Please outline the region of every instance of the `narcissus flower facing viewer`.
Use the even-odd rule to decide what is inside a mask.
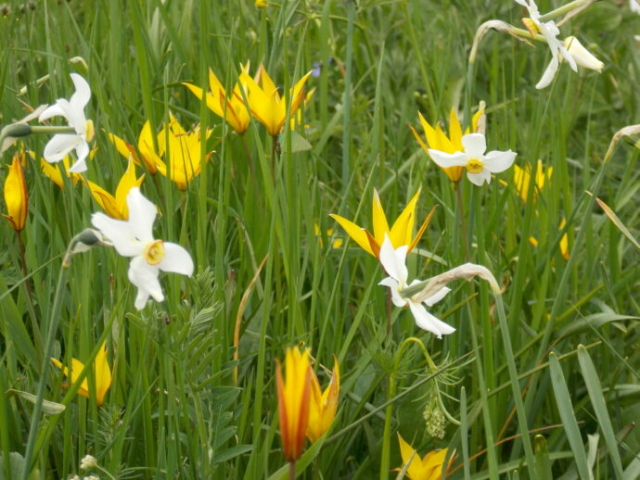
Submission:
[[[283,456],[288,462],[293,463],[299,458],[303,451],[309,418],[309,408],[311,393],[312,372],[309,360],[309,351],[306,349],[302,352],[297,348],[287,348],[285,359],[285,377],[283,381],[280,362],[276,359],[276,381],[280,430],[281,434]]]
[[[344,229],[355,242],[366,251],[377,258],[379,257],[380,247],[387,233],[391,243],[394,248],[406,245],[409,253],[416,246],[426,229],[435,210],[435,206],[431,211],[414,237],[412,236],[415,219],[415,209],[420,195],[421,189],[414,195],[390,229],[376,188],[374,189],[372,210],[373,224],[373,234],[352,222],[338,215],[330,214]]]
[[[92,141],[94,134],[94,129],[92,121],[86,119],[84,109],[91,97],[91,91],[89,85],[84,78],[74,72],[71,77],[76,89],[70,100],[58,99],[55,104],[49,107],[40,114],[39,120],[43,121],[56,116],[63,116],[68,122],[70,127],[74,128],[76,133],[62,133],[54,135],[45,147],[43,155],[48,162],[57,162],[61,160],[72,150],[76,151],[77,160],[69,171],[73,173],[79,173],[87,170],[86,161],[90,149],[88,143]]]
[[[251,116],[246,106],[240,89],[241,87],[239,83],[236,84],[231,95],[227,96],[224,87],[212,70],[209,68],[209,85],[210,91],[206,93],[206,104],[208,108],[218,116],[224,119],[234,130],[237,134],[243,134],[247,129],[251,120]],[[192,84],[183,83],[197,98],[202,99],[203,93],[203,89]],[[266,3],[262,6],[266,7]],[[245,91],[245,95],[248,96]]]
[[[444,463],[448,449],[434,450],[430,452],[421,459],[419,455],[415,449],[404,440],[399,433],[398,437],[403,464],[402,468],[412,459],[406,472],[406,477],[411,480],[440,480],[442,477],[442,471],[444,467]],[[450,459],[447,470],[451,464],[453,459]]]
[[[490,183],[492,173],[499,173],[509,168],[513,163],[517,154],[509,150],[505,152],[497,151],[492,151],[485,154],[486,148],[486,140],[484,134],[472,133],[462,137],[463,152],[449,153],[429,148],[428,152],[435,163],[444,168],[458,166],[466,168],[468,179],[476,185],[481,186],[486,182]]]
[[[328,431],[335,417],[337,409],[340,385],[340,374],[338,361],[334,357],[334,366],[332,378],[329,385],[324,392],[321,391],[319,382],[315,373],[310,366],[311,374],[311,391],[309,409],[309,418],[306,433],[307,438],[312,442],[316,441]]]
[[[430,332],[440,338],[445,335],[455,332],[454,328],[438,319],[427,311],[423,302],[429,307],[442,300],[451,290],[444,286],[428,298],[419,301],[411,297],[403,296],[402,291],[407,288],[408,271],[406,265],[406,257],[408,248],[405,244],[395,250],[389,238],[386,234],[380,252],[380,261],[389,276],[382,280],[379,284],[390,288],[392,301],[397,307],[409,306],[418,327]],[[411,285],[418,284],[420,280],[414,280]]]
[[[129,280],[139,289],[135,302],[135,307],[139,310],[143,309],[149,297],[159,302],[165,300],[158,278],[160,271],[171,272],[191,276],[194,269],[194,264],[188,252],[182,247],[176,244],[153,239],[152,228],[157,212],[156,206],[143,196],[138,187],[133,187],[127,196],[127,203],[129,214],[128,221],[116,220],[101,213],[93,213],[92,218],[92,223],[106,238],[110,240],[119,254],[128,257],[132,257],[128,272]]]
[[[98,407],[103,404],[105,396],[111,385],[112,381],[111,370],[107,360],[106,342],[104,342],[96,355],[93,366],[93,370],[95,385],[95,396]],[[71,377],[71,384],[75,383],[82,373],[85,368],[85,364],[74,358],[71,361],[70,371],[57,359],[51,358],[52,363],[62,370],[65,376]],[[85,377],[78,390],[78,394],[87,398],[91,398],[89,383],[87,378]]]
[[[25,152],[19,152],[14,154],[12,164],[7,167],[9,171],[5,180],[4,189],[4,197],[7,210],[7,214],[3,216],[10,224],[13,229],[17,232],[23,230],[25,226],[28,208],[28,196],[23,168],[22,164],[25,158]]]
[[[454,153],[463,149],[462,140],[463,132],[455,110],[452,107],[449,117],[449,137],[444,132],[439,123],[433,128],[426,120],[419,111],[418,115],[426,137],[424,141],[415,129],[410,126],[415,137],[426,153],[429,153],[429,148],[449,153]],[[479,108],[472,118],[471,130],[475,133],[479,132],[484,133],[486,125],[485,106],[485,102],[480,102]],[[463,168],[457,166],[442,169],[452,182],[459,182],[462,176]],[[464,135],[471,133],[469,127],[465,130]]]
[[[135,164],[131,158],[127,168],[118,185],[114,196],[93,182],[89,181],[87,183],[94,198],[110,217],[121,220],[128,220],[127,196],[130,190],[135,187],[139,187],[144,179],[144,174],[136,179]]]
[[[305,98],[305,84],[312,72],[310,71],[299,80],[290,91],[289,105],[286,104],[285,98],[280,96],[278,89],[267,73],[263,65],[260,66],[254,80],[249,74],[243,71],[240,76],[240,83],[249,91],[248,100],[253,116],[264,125],[271,136],[277,136],[282,132],[287,114],[293,119],[296,112]]]

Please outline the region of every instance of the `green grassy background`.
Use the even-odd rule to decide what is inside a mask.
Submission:
[[[432,448],[456,448],[455,478],[589,478],[639,478],[640,435],[631,425],[640,418],[640,355],[638,331],[640,276],[639,252],[585,192],[601,197],[638,239],[638,149],[622,140],[608,163],[602,163],[614,132],[640,120],[639,16],[630,13],[627,2],[600,1],[561,27],[564,35],[574,34],[607,65],[601,74],[562,67],[553,85],[539,92],[534,87],[551,57],[545,44],[530,46],[494,31],[483,39],[473,70],[466,61],[477,27],[495,17],[520,27],[524,9],[511,1],[272,1],[266,9],[256,9],[251,1],[80,1],[11,2],[0,21],[0,125],[23,117],[31,107],[71,95],[70,71],[88,79],[94,93],[86,114],[96,124],[95,154],[86,177],[113,191],[127,165],[106,136],[112,132],[134,144],[146,119],[157,130],[173,111],[185,127],[196,123],[214,129],[205,151],[216,150],[200,176],[182,193],[167,178],[147,176],[141,188],[160,210],[155,236],[184,245],[193,255],[197,271],[191,279],[169,274],[161,278],[168,301],[135,312],[126,260],[105,248],[74,257],[64,292],[54,357],[88,359],[106,337],[115,379],[103,407],[67,391],[59,371],[40,369],[62,254],[72,237],[90,224],[90,214],[100,209],[82,183],[62,190],[42,175],[37,161],[28,163],[29,218],[22,234],[29,276],[23,277],[18,242],[6,221],[0,227],[0,390],[36,391],[38,382],[48,382],[46,399],[67,405],[64,414],[43,416],[34,448],[33,478],[65,478],[78,472],[79,459],[89,452],[115,478],[281,478],[283,465],[278,434],[274,359],[284,357],[284,348],[304,342],[320,365],[332,366],[335,353],[343,376],[338,417],[325,441],[310,448],[298,469],[302,478],[359,479],[396,477],[389,469],[401,466],[396,430],[423,455]],[[469,260],[487,266],[505,288],[501,298],[493,297],[483,283],[455,282],[454,291],[431,311],[458,329],[441,341],[417,328],[408,310],[393,309],[387,331],[387,291],[376,284],[385,276],[377,261],[356,246],[327,214],[336,212],[370,229],[372,189],[377,188],[388,216],[393,220],[419,187],[418,223],[438,204],[433,221],[409,262],[411,278],[427,278]],[[418,127],[418,110],[432,123],[446,119],[452,106],[466,119],[481,99],[487,102],[489,150],[515,150],[521,168],[541,160],[555,172],[536,204],[519,200],[509,170],[480,189],[463,179],[459,204],[453,186],[420,148],[407,125]],[[206,86],[209,66],[229,88],[247,60],[253,74],[261,61],[284,92],[319,61],[322,73],[307,82],[316,92],[304,110],[305,128],[297,130],[309,141],[312,150],[294,153],[290,135],[283,135],[273,177],[271,173],[271,139],[256,121],[242,139],[184,88],[182,81]],[[0,395],[0,478],[16,478],[31,426],[33,405],[17,395]],[[457,425],[448,422],[443,440],[428,436],[423,412],[438,390]],[[558,248],[561,220],[566,218],[571,257],[565,261]],[[435,373],[415,343],[402,344],[408,337],[418,337],[437,366]],[[41,154],[46,136],[25,138],[25,147]],[[242,322],[238,362],[233,362],[235,322]],[[600,433],[598,447],[591,453],[586,434]],[[559,6],[561,2],[539,1],[542,13]],[[331,248],[333,238],[346,238],[343,247]],[[595,455],[592,470],[583,460],[587,453]],[[329,379],[318,367],[321,384]],[[2,157],[9,164],[13,150]]]

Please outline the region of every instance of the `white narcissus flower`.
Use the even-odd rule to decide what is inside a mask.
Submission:
[[[634,12],[640,14],[640,3],[636,0],[629,0],[629,6],[632,12]]]
[[[577,67],[576,62],[563,43],[557,37],[560,32],[556,24],[552,21],[542,22],[540,19],[541,15],[534,0],[514,0],[519,4],[527,8],[533,25],[526,21],[524,22],[528,29],[533,33],[539,32],[545,39],[552,53],[552,59],[546,70],[536,86],[537,89],[542,89],[549,85],[553,79],[559,67],[560,58],[563,58],[570,66],[573,70],[577,72]]]
[[[50,163],[57,162],[63,159],[74,148],[78,159],[68,172],[79,173],[87,170],[86,161],[90,149],[88,143],[93,139],[94,129],[92,121],[86,119],[84,109],[91,97],[91,92],[88,82],[81,76],[72,72],[71,77],[76,89],[70,99],[58,99],[55,104],[49,107],[40,114],[39,119],[41,121],[57,116],[63,116],[76,133],[55,134],[45,147],[43,157]]]
[[[571,36],[564,39],[564,44],[568,51],[579,66],[600,72],[602,71],[605,64],[596,57],[586,48],[582,44],[575,36]]]
[[[404,245],[394,250],[393,245],[385,233],[385,238],[380,250],[379,259],[389,276],[382,280],[379,284],[390,288],[393,304],[399,307],[409,306],[418,327],[430,332],[440,338],[445,335],[455,332],[454,328],[430,314],[422,303],[430,307],[439,301],[451,291],[446,287],[440,288],[436,293],[419,302],[401,295],[401,291],[409,286],[407,282],[408,272],[406,265],[406,258],[408,246]],[[410,285],[415,285],[420,280],[414,280]]]
[[[443,168],[459,166],[466,168],[468,179],[476,185],[482,186],[484,182],[490,183],[492,173],[499,173],[509,168],[513,163],[517,154],[509,150],[505,152],[497,151],[488,152],[485,156],[486,146],[486,141],[485,136],[479,133],[471,133],[462,137],[463,152],[448,153],[433,149],[428,150],[431,157],[436,164]]]
[[[92,223],[113,245],[120,255],[132,258],[128,273],[129,280],[139,289],[135,302],[135,306],[138,310],[142,310],[150,297],[159,302],[165,300],[158,278],[160,271],[177,273],[189,276],[193,273],[194,265],[190,255],[184,248],[176,244],[154,239],[152,232],[152,228],[157,212],[156,206],[142,195],[138,187],[131,189],[127,197],[129,216],[127,221],[115,220],[101,213],[93,213],[92,218]]]

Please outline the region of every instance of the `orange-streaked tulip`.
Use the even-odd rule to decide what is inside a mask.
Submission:
[[[352,222],[338,215],[330,214],[345,230],[352,239],[366,251],[377,258],[386,233],[395,249],[403,245],[409,246],[408,253],[415,247],[426,229],[435,210],[433,209],[422,224],[416,235],[412,237],[415,220],[415,211],[417,202],[420,195],[421,189],[416,193],[390,228],[379,198],[378,192],[374,188],[372,213],[373,219],[373,234]]]
[[[426,138],[424,140],[413,127],[410,127],[415,137],[425,152],[429,155],[429,149],[436,150],[451,154],[465,150],[462,143],[463,132],[455,110],[452,107],[449,117],[449,135],[447,136],[442,129],[439,122],[434,129],[426,120],[420,112],[418,114]],[[482,101],[478,111],[472,118],[472,129],[473,133],[484,131],[485,105]],[[442,169],[452,182],[459,182],[465,167],[457,166]],[[471,133],[468,127],[463,134]]]
[[[334,367],[331,381],[323,393],[321,390],[320,385],[315,372],[311,368],[311,392],[309,408],[309,418],[306,433],[307,438],[312,442],[316,442],[324,433],[328,431],[335,417],[337,409],[340,385],[340,378],[339,365],[337,360],[334,356]]]
[[[309,408],[311,392],[311,382],[312,372],[309,360],[309,352],[306,348],[302,353],[297,347],[287,348],[285,359],[285,379],[282,378],[281,365],[276,358],[276,380],[280,429],[281,433],[283,455],[288,462],[295,462],[303,452],[309,417]]]
[[[228,97],[222,84],[212,70],[209,68],[209,85],[210,91],[206,93],[206,104],[208,108],[218,116],[226,120],[236,133],[243,134],[247,129],[250,123],[251,117],[250,113],[246,106],[238,83],[234,86],[232,94]],[[203,93],[203,89],[192,84],[183,83],[197,98],[202,99]]]
[[[17,232],[21,231],[25,226],[28,208],[28,196],[22,163],[26,157],[24,151],[14,154],[12,164],[8,167],[8,172],[4,186],[4,196],[7,209],[7,215],[2,216],[8,220],[12,228]]]
[[[87,182],[93,197],[108,215],[115,219],[124,220],[128,220],[127,196],[131,188],[140,186],[144,178],[144,174],[136,179],[135,164],[132,158],[130,158],[127,169],[121,178],[118,185],[114,196],[93,182],[89,181]]]
[[[84,179],[81,173],[72,173],[69,171],[70,165],[70,159],[67,155],[62,161],[55,164],[51,164],[43,159],[39,159],[43,174],[63,190],[65,189],[62,173],[62,169],[64,169],[65,175],[71,178],[72,184],[75,186],[79,180]]]
[[[243,71],[240,76],[240,81],[248,93],[248,100],[253,116],[265,126],[270,135],[277,136],[282,132],[287,114],[294,118],[296,111],[305,99],[305,84],[312,72],[310,71],[299,80],[290,91],[289,105],[286,105],[285,98],[281,97],[276,86],[266,71],[263,65],[260,65],[254,81],[247,72]]]
[[[447,454],[448,449],[434,450],[428,453],[424,458],[420,458],[416,450],[404,440],[399,433],[398,436],[403,464],[403,468],[409,461],[412,456],[411,462],[406,472],[406,477],[411,480],[440,480],[444,466],[444,462]],[[449,461],[448,469],[452,463],[453,457]]]
[[[105,396],[111,385],[112,381],[111,370],[107,360],[107,355],[106,342],[104,342],[100,348],[95,358],[93,368],[95,387],[95,396],[98,407],[103,404]],[[85,365],[74,357],[71,361],[71,371],[66,367],[57,359],[51,358],[52,363],[62,370],[64,375],[71,378],[71,383],[75,383],[84,370]],[[77,393],[87,398],[91,398],[89,383],[86,377],[82,382]]]

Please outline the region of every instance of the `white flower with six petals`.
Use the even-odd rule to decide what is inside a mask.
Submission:
[[[406,265],[406,258],[408,246],[404,245],[394,250],[393,245],[385,233],[385,238],[380,250],[379,259],[389,276],[378,283],[390,289],[393,303],[398,307],[409,306],[418,327],[430,332],[440,338],[445,335],[455,332],[454,328],[430,314],[422,303],[430,307],[444,298],[451,290],[447,287],[442,287],[438,291],[421,302],[402,296],[401,292],[409,286],[417,284],[421,280],[415,280],[409,285],[407,284],[408,272]]]
[[[40,114],[39,119],[41,121],[57,116],[63,116],[76,133],[65,133],[55,134],[50,140],[45,147],[43,155],[46,161],[53,163],[61,160],[74,148],[78,159],[68,171],[74,173],[79,173],[87,170],[86,159],[89,153],[89,144],[95,134],[92,121],[86,119],[84,109],[91,97],[90,86],[82,76],[72,73],[71,77],[76,89],[70,99],[58,99],[55,104],[49,107]]]
[[[462,136],[462,144],[464,148],[464,152],[447,153],[438,150],[430,149],[428,151],[434,162],[441,167],[446,168],[458,166],[465,167],[467,171],[467,175],[469,180],[476,185],[482,186],[484,182],[490,183],[492,173],[499,173],[509,168],[513,163],[517,154],[509,150],[505,152],[497,151],[488,152],[485,156],[486,146],[486,140],[484,135],[479,133],[472,133]]]
[[[129,213],[129,221],[115,220],[102,213],[93,213],[92,218],[92,223],[113,245],[119,254],[126,257],[132,257],[128,272],[129,279],[138,289],[135,306],[138,310],[142,310],[150,297],[159,302],[165,300],[158,278],[160,271],[177,273],[189,276],[193,273],[194,265],[190,255],[184,248],[176,244],[154,239],[152,229],[157,212],[156,206],[142,195],[138,187],[131,189],[127,197],[127,202]]]
[[[549,85],[555,76],[559,66],[560,58],[563,58],[570,66],[573,71],[577,72],[577,66],[573,57],[565,47],[565,46],[557,37],[560,32],[554,21],[541,22],[540,18],[541,16],[534,0],[514,0],[519,4],[526,7],[529,13],[531,20],[539,32],[545,39],[552,53],[552,59],[546,70],[536,86],[537,89],[542,89]]]

